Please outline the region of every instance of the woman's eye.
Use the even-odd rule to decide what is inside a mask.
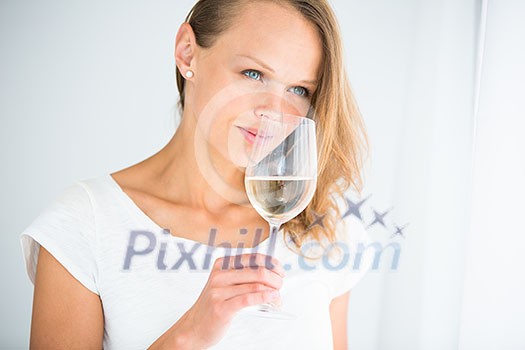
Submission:
[[[307,97],[309,94],[308,90],[306,88],[298,86],[294,87],[293,86],[292,91],[293,93],[299,96]]]
[[[249,78],[255,80],[260,80],[261,78],[261,72],[254,70],[246,70],[242,72],[244,73],[243,74]]]

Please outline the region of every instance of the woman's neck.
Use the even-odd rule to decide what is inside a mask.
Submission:
[[[162,188],[163,196],[170,200],[198,209],[202,209],[212,213],[219,213],[237,206],[250,207],[244,188],[244,171],[226,159],[207,144],[203,135],[199,135],[199,130],[185,118],[170,141],[162,150],[147,160],[156,184]],[[202,142],[195,142],[196,138]]]

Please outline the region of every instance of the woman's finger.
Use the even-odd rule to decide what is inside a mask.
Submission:
[[[268,286],[262,283],[246,283],[244,284],[232,285],[221,288],[216,293],[220,295],[220,299],[225,301],[241,295],[250,293],[267,292],[276,291],[277,289]]]
[[[270,287],[278,289],[282,287],[283,279],[279,274],[260,266],[255,268],[247,267],[240,269],[218,270],[214,272],[210,278],[210,284],[214,287],[251,283],[262,283]]]
[[[279,302],[280,298],[279,292],[275,290],[271,291],[267,290],[267,291],[256,292],[239,295],[228,300],[224,302],[224,307],[235,312],[245,307],[266,303],[273,302]]]
[[[223,257],[216,259],[214,265],[214,269],[239,269],[243,268],[248,267],[255,269],[262,266],[268,268],[278,274],[282,277],[284,277],[285,273],[283,268],[279,260],[273,257],[259,253],[247,253],[239,255]]]

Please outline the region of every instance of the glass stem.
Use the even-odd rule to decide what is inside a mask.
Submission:
[[[271,262],[271,258],[273,257],[275,249],[277,235],[279,231],[279,229],[281,225],[279,222],[279,224],[269,223],[270,227],[269,244],[268,246],[266,266],[268,268],[273,268],[273,264]]]

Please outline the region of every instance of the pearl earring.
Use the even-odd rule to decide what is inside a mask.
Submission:
[[[189,70],[185,73],[186,78],[191,79],[194,75],[193,71]]]

